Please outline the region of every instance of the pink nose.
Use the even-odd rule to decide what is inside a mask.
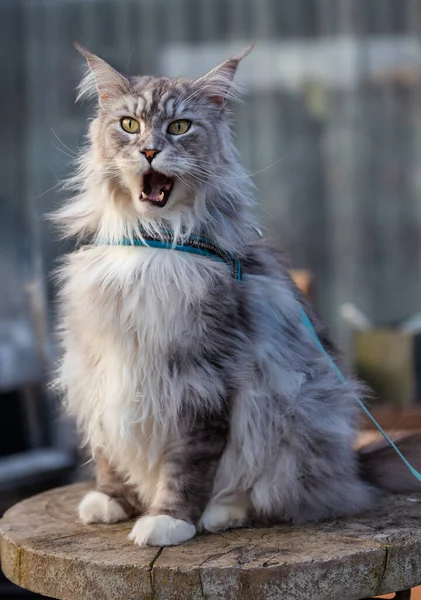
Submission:
[[[155,157],[160,151],[161,150],[153,149],[145,149],[140,151],[143,154],[151,165],[152,161]]]

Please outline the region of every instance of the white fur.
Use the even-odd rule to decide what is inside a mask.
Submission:
[[[193,336],[202,334],[200,320],[192,326],[189,316],[190,305],[202,298],[216,273],[228,268],[223,264],[174,251],[127,247],[93,247],[72,254],[63,272],[67,281],[61,294],[69,311],[62,333],[66,351],[60,370],[60,383],[67,391],[68,410],[77,417],[91,448],[102,447],[119,470],[135,485],[142,500],[150,505],[156,494],[161,455],[173,432],[179,408],[185,399],[185,384],[197,389],[203,398],[206,386],[215,386],[213,380],[192,380],[178,386],[166,378],[165,350],[171,336],[189,343],[186,331]],[[121,311],[114,310],[118,303]]]
[[[156,516],[148,516],[142,517],[137,521],[129,535],[130,539],[140,546],[159,546],[176,545],[184,542],[192,538],[196,533],[196,527],[192,524],[182,520],[166,515],[160,515]]]
[[[199,530],[206,530],[212,532],[234,528],[242,527],[245,523],[248,509],[250,504],[245,497],[243,498],[239,497],[231,499],[231,501],[224,501],[212,500],[206,508],[199,522],[198,527]]]
[[[127,514],[116,500],[105,494],[98,491],[90,491],[83,499],[78,507],[79,517],[85,524],[94,523],[115,523],[128,519]]]

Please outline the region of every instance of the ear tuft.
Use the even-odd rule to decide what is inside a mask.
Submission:
[[[218,106],[222,108],[228,99],[238,100],[239,90],[233,83],[234,78],[239,64],[243,58],[249,54],[255,45],[251,43],[245,50],[221,63],[210,71],[195,82],[205,94]]]
[[[74,47],[83,55],[87,62],[88,67],[84,76],[78,87],[78,92],[77,101],[87,98],[89,99],[97,97],[100,104],[104,104],[109,100],[129,92],[129,81],[122,75],[105,61],[96,55],[92,53],[85,47],[77,42],[73,42]]]

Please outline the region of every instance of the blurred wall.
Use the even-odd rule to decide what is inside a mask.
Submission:
[[[12,300],[0,307],[0,319],[6,319],[14,298],[27,298],[27,281],[37,281],[38,307],[54,296],[48,276],[57,255],[63,250],[42,216],[61,200],[56,185],[71,169],[71,161],[82,142],[90,107],[74,105],[75,89],[81,74],[82,60],[70,43],[77,39],[119,69],[130,74],[198,75],[254,40],[256,48],[240,67],[239,81],[248,92],[244,103],[235,108],[234,129],[241,155],[256,184],[262,222],[280,246],[286,249],[294,266],[313,269],[317,280],[317,305],[343,347],[346,343],[346,328],[339,318],[340,303],[352,300],[376,322],[395,321],[421,309],[421,80],[421,1],[415,0],[5,0],[0,3],[1,79],[0,239],[9,239],[0,246],[0,282]],[[18,312],[28,311],[26,299]]]

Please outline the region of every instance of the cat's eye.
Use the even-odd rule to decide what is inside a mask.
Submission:
[[[174,121],[168,125],[168,132],[173,135],[181,135],[185,133],[189,130],[191,126],[191,122],[185,119],[182,119]]]
[[[140,129],[140,125],[138,121],[130,117],[125,117],[121,119],[120,124],[123,130],[129,133],[133,134],[138,133]]]

